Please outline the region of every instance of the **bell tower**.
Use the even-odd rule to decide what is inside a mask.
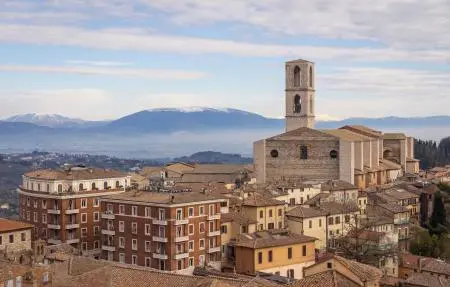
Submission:
[[[315,118],[314,108],[315,104],[315,71],[314,63],[303,60],[293,60],[285,63],[285,73],[286,87],[285,92],[286,96],[285,103],[286,108],[285,112],[286,124],[286,131],[294,130],[303,127],[314,128]]]

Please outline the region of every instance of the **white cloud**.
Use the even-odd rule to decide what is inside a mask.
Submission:
[[[105,61],[101,61],[83,60],[67,60],[65,62],[71,65],[79,65],[96,66],[105,67],[124,66],[128,66],[133,64],[129,62]]]
[[[325,59],[330,59],[351,61],[355,60],[374,61],[394,61],[398,60],[409,61],[432,61],[437,62],[450,61],[450,51],[412,51],[389,49],[324,47],[308,46],[257,44],[227,40],[222,40],[164,35],[157,35],[142,29],[91,29],[62,26],[47,26],[15,25],[0,25],[0,42],[48,45],[60,45],[102,49],[157,52],[172,52],[186,54],[199,54],[208,53],[227,54],[252,57],[302,57],[314,60]]]
[[[13,72],[22,72],[45,73],[70,74],[91,75],[96,75],[111,76],[129,78],[141,78],[157,80],[189,80],[203,78],[205,74],[201,72],[169,70],[145,69],[137,69],[119,68],[105,67],[101,68],[97,67],[81,66],[72,67],[60,66],[30,66],[8,65],[0,65],[0,71]]]

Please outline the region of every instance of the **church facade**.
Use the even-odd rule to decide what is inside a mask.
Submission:
[[[332,130],[322,130],[314,129],[315,119],[315,70],[314,63],[304,60],[286,61],[285,68],[286,77],[285,103],[286,132],[272,137],[255,142],[253,152],[257,183],[271,183],[279,181],[320,181],[337,179],[346,181],[356,185],[362,189],[373,186],[386,184],[407,172],[412,173],[418,172],[418,161],[414,159],[414,140],[402,134],[387,134],[362,126],[346,126]]]

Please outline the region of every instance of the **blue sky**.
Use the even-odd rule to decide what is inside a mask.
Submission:
[[[300,0],[179,0],[175,1],[159,0],[2,0],[0,6],[0,118],[23,113],[54,113],[91,120],[110,119],[149,108],[198,106],[238,108],[272,117],[282,117],[284,112],[284,62],[298,57],[316,62],[317,93],[317,113],[320,119],[340,119],[349,117],[418,116],[449,114],[450,94],[450,2],[443,0],[385,0],[381,1],[341,0],[304,1]]]

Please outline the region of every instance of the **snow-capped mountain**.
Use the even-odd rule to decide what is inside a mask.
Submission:
[[[82,125],[85,121],[80,119],[72,118],[67,117],[56,114],[44,114],[28,113],[30,114],[17,115],[7,118],[3,121],[11,122],[15,122],[30,123],[41,126],[54,127],[67,127],[77,125]]]

